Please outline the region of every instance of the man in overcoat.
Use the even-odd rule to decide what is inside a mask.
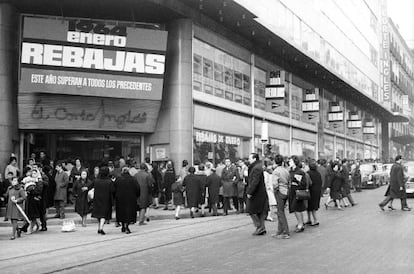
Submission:
[[[217,210],[217,205],[219,201],[219,190],[221,185],[221,181],[220,177],[216,174],[216,170],[213,166],[211,169],[211,173],[207,178],[207,185],[208,189],[209,205],[213,211],[213,215],[216,216],[218,215]]]
[[[406,198],[405,185],[405,180],[403,168],[402,163],[402,157],[403,156],[399,155],[395,157],[395,162],[391,168],[390,175],[390,180],[389,193],[385,199],[379,204],[380,209],[384,211],[384,206],[394,199],[401,199],[401,210],[406,211],[410,211],[411,209],[407,204]]]
[[[237,193],[237,183],[238,173],[236,167],[231,164],[231,160],[226,158],[225,162],[225,166],[226,165],[222,172],[222,183],[223,187],[224,205],[224,215],[227,215],[230,208],[230,199],[233,199],[233,203],[236,208],[237,211],[238,209],[238,201],[236,191]]]
[[[69,175],[64,171],[62,162],[58,162],[56,166],[56,170],[57,172],[55,177],[56,187],[54,198],[55,205],[56,211],[56,216],[54,217],[64,219],[65,217],[65,204],[67,197],[67,190],[69,182]]]
[[[147,165],[143,162],[140,166],[140,170],[139,171],[135,176],[138,182],[140,190],[139,199],[138,197],[139,217],[139,225],[145,225],[145,216],[147,209],[151,204],[152,202],[152,198],[151,194],[152,190],[152,186],[154,182],[152,177],[148,171]]]
[[[263,168],[262,164],[259,160],[259,155],[256,153],[250,153],[248,161],[249,161],[248,178],[246,193],[247,193],[247,211],[250,215],[257,230],[252,235],[262,235],[266,234],[265,221],[267,215],[269,210],[268,198],[267,195],[264,180]]]

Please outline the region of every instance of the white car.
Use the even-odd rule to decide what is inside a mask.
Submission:
[[[406,193],[407,197],[414,197],[414,177],[412,177],[410,176],[407,181],[405,185],[406,187]]]

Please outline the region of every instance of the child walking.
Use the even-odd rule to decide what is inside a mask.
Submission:
[[[17,224],[18,220],[24,219],[22,215],[17,207],[18,204],[21,208],[23,202],[26,198],[26,194],[24,190],[19,183],[17,177],[12,177],[12,185],[8,188],[7,193],[8,201],[7,210],[6,214],[7,218],[11,220],[12,228],[12,236],[9,240],[14,240],[16,237],[16,231],[17,233],[17,237],[20,237],[20,230]]]

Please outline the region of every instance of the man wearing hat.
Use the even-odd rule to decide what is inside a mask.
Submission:
[[[208,200],[209,206],[213,211],[213,215],[216,216],[218,215],[217,210],[217,205],[219,201],[219,191],[221,184],[221,178],[216,174],[216,170],[214,166],[210,169],[211,173],[207,178],[208,196]]]
[[[399,155],[395,157],[395,162],[391,168],[390,175],[390,181],[389,190],[387,190],[386,197],[379,205],[382,211],[388,203],[394,199],[401,199],[401,210],[406,211],[410,211],[411,209],[407,204],[405,186],[405,178],[402,163],[402,157],[403,156]]]

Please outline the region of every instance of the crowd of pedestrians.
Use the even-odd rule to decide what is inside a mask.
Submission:
[[[146,225],[149,221],[147,210],[151,207],[157,209],[162,204],[164,210],[175,210],[175,219],[180,220],[182,207],[190,208],[190,218],[203,217],[209,214],[227,216],[232,209],[238,213],[249,213],[256,228],[253,235],[266,235],[265,220],[274,221],[273,215],[277,216],[277,230],[273,237],[287,239],[291,236],[285,210],[295,215],[297,222],[295,232],[299,233],[304,231],[306,225],[316,227],[320,224],[317,214],[323,192],[330,194],[325,205],[327,209],[333,203],[338,210],[349,205],[356,205],[351,195],[350,186],[358,183],[358,166],[338,159],[329,163],[323,160],[317,162],[309,159],[303,160],[295,156],[288,158],[278,155],[260,160],[258,154],[252,153],[248,159],[233,162],[228,158],[216,166],[210,162],[198,163],[191,167],[185,159],[181,167],[176,169],[173,162],[169,161],[165,164],[150,163],[149,158],[140,164],[121,158],[115,163],[108,161],[92,168],[85,168],[79,158],[52,163],[42,152],[39,159],[29,159],[22,172],[18,169],[16,157],[12,157],[5,170],[6,178],[1,188],[7,209],[6,219],[11,221],[13,229],[12,239],[24,232],[30,234],[36,231],[47,231],[46,208],[54,206],[56,210],[55,218],[65,219],[65,205],[74,203],[75,211],[81,218],[81,226],[85,226],[88,213],[98,220],[98,233],[105,235],[104,227],[112,218],[115,210],[115,225],[121,227],[122,232],[130,234],[130,224]],[[21,227],[16,222],[23,219],[25,214],[28,218]]]

